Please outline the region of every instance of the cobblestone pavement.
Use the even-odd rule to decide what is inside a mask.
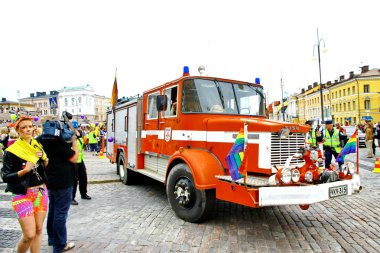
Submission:
[[[88,185],[88,194],[94,198],[90,201],[77,198],[79,206],[71,206],[68,221],[68,236],[77,246],[70,252],[380,252],[380,174],[372,173],[374,160],[361,158],[361,176],[363,191],[359,194],[312,205],[309,210],[303,211],[297,206],[268,207],[256,209],[219,201],[211,219],[201,224],[192,224],[177,218],[168,203],[163,184],[147,179],[143,179],[135,185],[128,187],[116,181],[115,165],[110,164],[106,158],[102,160],[86,154],[85,160],[87,167],[89,179],[93,184]],[[10,194],[4,193],[5,184],[0,184],[0,252],[15,252],[14,248],[21,234],[19,226],[10,207]],[[48,252],[46,231],[44,231],[42,252]]]

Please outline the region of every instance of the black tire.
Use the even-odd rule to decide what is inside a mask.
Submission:
[[[120,154],[119,155],[117,159],[116,168],[116,174],[119,175],[120,179],[121,181],[123,177],[122,173],[123,174],[124,170],[123,168],[125,163],[124,158],[122,153]],[[121,170],[122,172],[121,174],[120,172]]]
[[[196,223],[207,219],[212,212],[216,202],[215,189],[209,190],[199,190],[195,188],[193,177],[190,170],[186,164],[181,163],[174,166],[170,172],[168,177],[166,189],[168,200],[172,208],[178,217],[186,221]]]
[[[124,185],[130,185],[133,183],[134,177],[134,172],[127,168],[129,167],[125,164],[125,162],[124,157],[121,153],[118,160],[118,166],[117,166],[120,179]]]

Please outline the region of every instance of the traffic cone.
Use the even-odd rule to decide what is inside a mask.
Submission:
[[[375,165],[373,171],[375,173],[380,173],[380,164],[379,157],[376,157]]]
[[[102,143],[100,152],[99,153],[99,157],[100,159],[104,159],[104,154],[103,156],[104,148],[104,142],[102,137],[101,143]]]

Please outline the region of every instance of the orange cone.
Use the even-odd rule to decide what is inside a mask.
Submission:
[[[103,137],[101,143],[102,143],[100,152],[99,153],[99,157],[100,159],[104,159],[104,154],[103,156],[104,150],[104,144]]]
[[[375,165],[373,171],[375,173],[380,173],[380,164],[379,157],[376,157]]]

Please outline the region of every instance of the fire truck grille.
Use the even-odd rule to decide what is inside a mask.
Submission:
[[[286,163],[287,158],[293,155],[298,151],[300,147],[305,147],[305,135],[300,133],[291,133],[287,139],[280,139],[277,133],[272,133],[271,138],[271,165],[282,166]],[[300,165],[304,163],[303,159],[292,159],[290,165]]]

